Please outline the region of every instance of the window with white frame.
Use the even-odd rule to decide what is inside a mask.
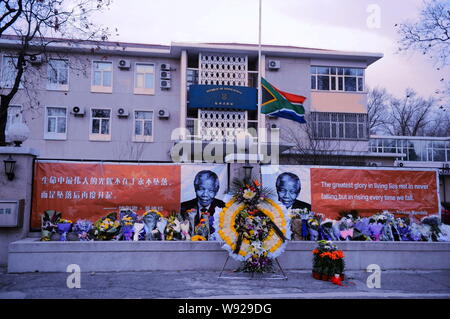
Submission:
[[[313,137],[320,139],[339,139],[360,140],[364,140],[368,139],[368,119],[367,114],[347,113],[314,112],[311,113],[311,118],[313,130]]]
[[[311,89],[315,90],[330,91],[359,92],[364,92],[364,69],[360,68],[334,67],[315,66],[311,66]]]
[[[135,72],[135,81],[134,94],[154,94],[155,88],[155,68],[154,64],[148,63],[136,63]]]
[[[111,109],[91,109],[91,115],[90,136],[89,134],[90,140],[98,140],[107,141],[111,140]]]
[[[13,124],[22,122],[22,107],[18,105],[9,105],[9,106],[7,110],[7,120],[5,130],[5,138],[6,142],[12,142],[9,138],[9,129]]]
[[[92,84],[91,91],[93,92],[108,93],[112,93],[112,74],[113,66],[112,62],[106,61],[93,61],[93,65]]]
[[[52,90],[68,90],[68,79],[69,65],[67,59],[50,59],[47,67],[48,79],[47,85],[47,89]]]
[[[14,84],[17,73],[17,68],[18,58],[13,56],[3,56],[2,63],[1,83],[1,87],[6,88],[12,88]],[[22,80],[19,85],[19,88],[23,88]]]
[[[153,142],[153,111],[134,111],[134,141],[147,142]]]
[[[44,138],[47,139],[65,140],[67,137],[67,107],[46,107],[46,118]]]

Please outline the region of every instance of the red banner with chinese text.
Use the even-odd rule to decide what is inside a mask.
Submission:
[[[166,213],[173,211],[179,211],[180,203],[180,166],[175,164],[160,164],[130,163],[125,164],[90,162],[54,162],[36,161],[35,168],[31,222],[31,228],[40,228],[40,222],[41,214],[46,210],[55,210],[63,213],[63,218],[74,220],[87,219],[94,221],[112,212],[117,212],[122,208],[131,208],[140,214],[149,209],[154,208]]]

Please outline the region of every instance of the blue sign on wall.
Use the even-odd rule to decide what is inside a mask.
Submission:
[[[257,88],[238,86],[201,85],[189,85],[188,102],[188,108],[223,108],[251,110],[257,110]]]

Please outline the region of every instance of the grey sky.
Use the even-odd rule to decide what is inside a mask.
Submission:
[[[418,53],[396,54],[398,36],[395,31],[394,24],[417,17],[422,4],[422,0],[300,0],[263,0],[262,29],[262,44],[292,45],[296,46],[383,53],[385,57],[367,69],[366,83],[370,86],[382,86],[395,95],[400,97],[407,87],[412,87],[424,96],[434,95],[435,91],[443,88],[440,78],[449,73],[449,68],[437,71],[433,62],[429,58]],[[191,42],[225,42],[258,43],[258,0],[224,0],[220,1],[206,0],[114,0],[111,9],[99,17],[99,22],[111,27],[119,27],[119,37],[114,36],[111,40],[157,44],[168,44],[172,41]],[[370,5],[375,5],[375,10],[379,10],[379,27],[370,27],[366,22],[373,12]]]

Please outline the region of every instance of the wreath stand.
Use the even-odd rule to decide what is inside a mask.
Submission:
[[[260,273],[262,274],[257,273],[255,277],[255,272],[249,273],[249,276],[224,276],[223,273],[230,257],[228,254],[222,269],[217,279],[241,279],[247,280],[258,279],[279,280],[287,280],[288,278],[285,273],[278,260],[278,258],[274,258],[275,261],[278,266],[279,270],[282,274],[276,274],[268,276],[266,274],[268,273]],[[235,272],[237,271],[232,271]]]

